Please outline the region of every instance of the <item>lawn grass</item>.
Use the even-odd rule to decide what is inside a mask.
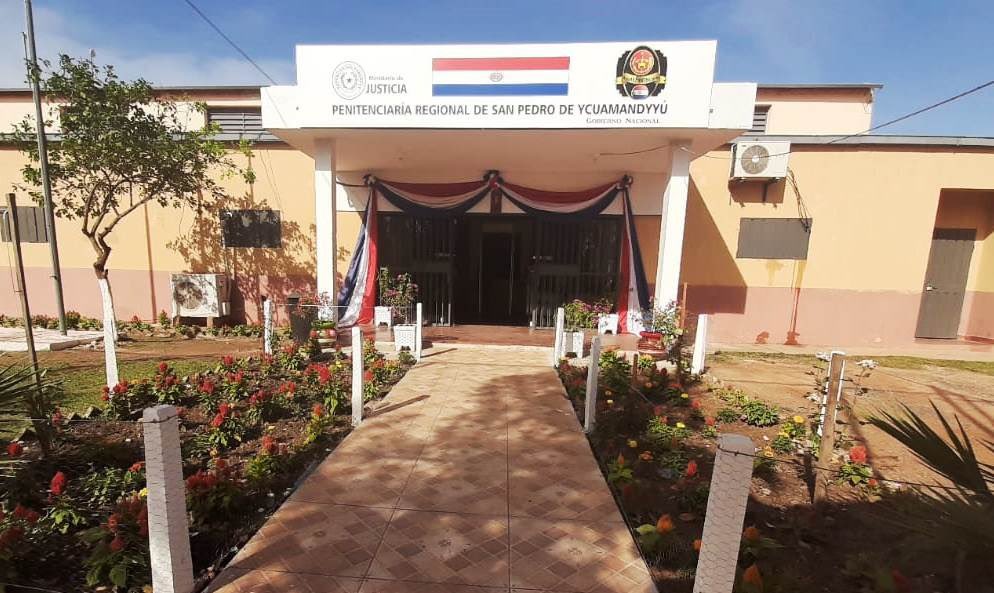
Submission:
[[[102,408],[104,403],[102,399],[102,388],[105,383],[104,365],[99,366],[57,365],[50,367],[48,377],[60,383],[63,391],[63,396],[57,404],[67,412],[80,412],[91,406]],[[154,376],[160,360],[122,361],[119,365],[119,377],[124,380],[133,381]],[[172,366],[177,376],[181,377],[213,368],[217,365],[217,361],[212,359],[180,359],[176,360],[162,359]]]
[[[881,367],[898,369],[917,370],[933,367],[948,368],[984,374],[994,377],[994,362],[935,359],[929,358],[906,356],[871,356],[870,358],[878,363]],[[796,354],[772,352],[742,352],[720,351],[712,355],[712,359],[717,361],[726,360],[738,360],[745,359],[772,362],[789,362],[801,364],[813,364],[817,360],[815,356],[806,354]]]

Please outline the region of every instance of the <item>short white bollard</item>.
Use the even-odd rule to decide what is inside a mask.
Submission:
[[[272,303],[270,299],[265,299],[263,302],[263,339],[264,353],[270,356],[273,352],[272,347]]]
[[[728,434],[719,437],[718,446],[709,492],[702,541],[693,589],[693,593],[731,593],[733,588],[746,508],[752,478],[754,446],[750,439],[742,435]]]
[[[565,313],[563,307],[559,307],[556,312],[555,331],[552,366],[557,368],[563,356],[564,340],[564,333]]]
[[[584,431],[589,434],[594,430],[599,373],[599,362],[601,345],[599,336],[595,336],[591,341],[590,360],[588,367],[584,416]]]
[[[141,422],[143,426],[146,469],[149,543],[153,589],[158,593],[189,593],[194,588],[193,571],[187,516],[185,485],[182,473],[178,412],[172,405],[161,405],[144,410]]]
[[[706,314],[700,314],[698,316],[691,367],[691,373],[695,375],[699,375],[704,371],[707,348],[707,343],[710,317]]]
[[[352,327],[352,422],[353,426],[357,426],[362,422],[363,402],[363,346],[361,329],[358,327]]]
[[[415,332],[415,347],[414,355],[416,360],[420,362],[422,355],[422,338],[423,312],[422,303],[418,302],[416,305],[416,312],[415,321],[416,325]]]

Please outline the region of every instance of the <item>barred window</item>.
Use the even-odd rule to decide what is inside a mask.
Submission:
[[[280,211],[274,210],[223,210],[220,215],[223,245],[227,247],[260,248],[281,248],[281,218]]]

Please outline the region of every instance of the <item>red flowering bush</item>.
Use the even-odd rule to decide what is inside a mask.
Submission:
[[[126,380],[122,380],[111,389],[104,388],[108,405],[106,409],[110,416],[123,420],[131,420],[139,417],[143,409],[158,404],[158,398],[153,384],[145,381],[133,383]]]
[[[219,406],[217,412],[210,421],[208,431],[202,435],[203,441],[207,448],[212,451],[221,450],[242,442],[246,432],[246,428],[234,406],[227,402],[222,402]]]
[[[244,493],[237,480],[237,476],[223,460],[219,459],[212,470],[200,470],[186,479],[187,506],[191,519],[191,528],[200,529],[229,520],[237,512]]]
[[[20,442],[16,441],[11,441],[7,446],[6,451],[8,456],[14,458],[18,457],[22,454],[24,449]]]
[[[165,362],[160,362],[152,381],[155,397],[159,403],[168,404],[179,404],[185,395],[185,387],[183,383],[176,375],[173,369]]]
[[[83,533],[82,538],[93,546],[91,554],[84,564],[87,569],[86,582],[89,587],[105,586],[131,590],[139,589],[150,582],[150,575],[148,545],[148,514],[145,502],[140,496],[135,495],[120,500],[104,523]]]

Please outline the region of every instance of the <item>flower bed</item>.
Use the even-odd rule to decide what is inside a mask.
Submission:
[[[757,443],[752,490],[742,538],[736,592],[850,591],[889,592],[916,591],[901,571],[920,570],[922,585],[934,582],[937,559],[929,555],[926,562],[909,561],[907,551],[893,549],[892,543],[915,535],[905,526],[880,520],[882,502],[900,502],[900,493],[888,493],[873,477],[866,449],[842,437],[843,456],[827,506],[816,511],[809,503],[809,477],[801,452],[817,450],[817,440],[808,417],[785,415],[779,409],[730,387],[688,386],[647,357],[638,359],[636,372],[617,352],[602,353],[595,430],[590,436],[590,444],[660,590],[671,593],[692,590],[718,435],[722,430],[742,434]],[[587,369],[563,363],[558,372],[579,419],[583,417]]]
[[[64,419],[58,411],[51,421],[58,431],[51,453],[44,459],[34,443],[9,443],[1,459],[8,474],[0,479],[0,570],[4,581],[63,591],[117,590],[140,591],[149,583],[146,495],[141,431],[136,420],[144,408],[163,403],[178,406],[194,565],[198,575],[205,579],[241,545],[285,498],[305,469],[325,456],[350,430],[351,360],[343,354],[313,362],[304,350],[289,344],[272,357],[238,359],[227,355],[210,371],[179,377],[168,363],[161,363],[153,376],[124,381],[104,393],[105,407],[101,416],[84,420]],[[367,342],[363,344],[365,401],[383,396],[414,362],[408,355],[389,362]]]

